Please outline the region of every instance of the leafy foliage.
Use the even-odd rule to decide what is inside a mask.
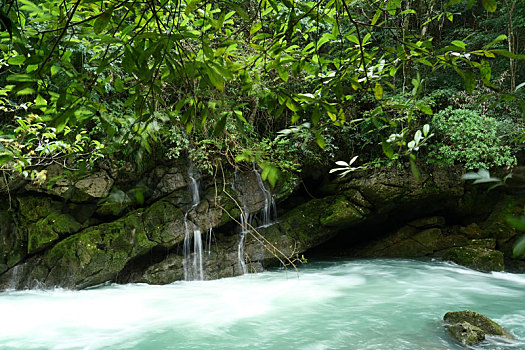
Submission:
[[[282,172],[297,171],[306,159],[326,158],[364,148],[355,143],[365,140],[370,161],[375,153],[367,145],[379,146],[392,161],[397,155],[408,155],[414,165],[413,153],[424,140],[417,136],[434,110],[424,100],[426,82],[437,72],[457,74],[469,94],[482,85],[494,90],[500,89],[492,80],[492,64],[522,59],[524,55],[502,46],[512,33],[502,33],[476,44],[463,37],[446,37],[455,18],[482,11],[495,14],[503,8],[493,1],[470,1],[466,4],[454,0],[441,4],[428,0],[418,4],[396,0],[360,2],[329,0],[316,2],[292,0],[263,0],[259,2],[174,0],[153,1],[87,0],[8,0],[0,9],[0,68],[0,107],[4,113],[0,118],[4,140],[16,138],[18,121],[29,125],[35,120],[41,127],[41,134],[54,135],[46,141],[54,151],[38,154],[45,162],[29,162],[32,138],[19,138],[25,143],[18,149],[4,145],[6,155],[0,158],[0,166],[5,170],[18,170],[27,176],[50,162],[75,163],[71,158],[85,158],[88,166],[95,167],[102,157],[125,166],[131,160],[139,170],[156,159],[188,154],[202,170],[211,172],[219,159],[225,159],[235,166],[256,163],[270,182],[275,183]],[[395,142],[385,142],[392,134],[401,135]],[[352,141],[343,140],[341,129]],[[296,130],[289,133],[277,133],[281,130]]]
[[[457,163],[463,163],[466,169],[487,169],[496,166],[514,166],[517,162],[516,157],[512,154],[511,149],[503,140],[501,130],[503,124],[494,118],[482,115],[472,110],[458,109],[453,109],[449,107],[433,116],[432,126],[439,138],[439,142],[435,145],[430,157],[440,164],[446,164],[451,165]]]

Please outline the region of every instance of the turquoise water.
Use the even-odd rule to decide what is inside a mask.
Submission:
[[[79,291],[60,290],[8,292],[0,293],[0,349],[277,349],[372,349],[376,350],[417,349],[465,349],[449,340],[441,320],[446,311],[470,309],[484,314],[494,319],[516,336],[517,341],[506,343],[494,337],[474,349],[525,349],[525,275],[475,272],[449,263],[405,260],[357,260],[310,263],[300,268],[299,274],[292,271],[276,271],[212,281],[180,282],[165,286],[133,285],[114,285]]]

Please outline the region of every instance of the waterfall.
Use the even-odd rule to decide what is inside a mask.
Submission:
[[[251,216],[246,207],[244,207],[242,212],[240,216],[241,230],[239,243],[238,248],[238,261],[240,269],[244,275],[248,272],[244,258],[244,246],[246,233],[250,232],[249,225],[251,220]]]
[[[253,173],[255,173],[259,187],[264,195],[265,200],[265,204],[263,210],[262,208],[260,214],[261,222],[261,227],[266,227],[271,225],[276,215],[276,204],[274,199],[270,191],[266,188],[262,179],[261,175],[254,165]],[[272,211],[273,209],[274,218],[272,218]]]
[[[206,239],[205,245],[205,249],[209,256],[211,253],[211,249],[213,234],[213,223],[211,217],[210,212],[208,212],[208,218],[209,228],[208,233]]]
[[[241,183],[239,178],[237,168],[234,173],[234,180],[231,188],[238,194],[241,202],[242,208],[240,216],[240,231],[238,249],[238,264],[239,268],[242,273],[247,273],[247,269],[244,257],[244,249],[246,234],[250,232],[250,227],[251,227],[254,215],[249,210],[246,204],[246,198],[242,194],[241,188],[236,188],[236,185]],[[276,214],[276,206],[275,201],[270,191],[265,186],[260,173],[254,165],[253,172],[257,180],[257,184],[264,197],[264,206],[258,215],[259,219],[258,221],[259,227],[266,227],[271,225],[274,223]]]
[[[195,230],[193,235],[194,241],[194,256],[193,267],[194,275],[195,279],[204,280],[203,271],[203,253],[202,255],[203,250],[201,232],[200,230]]]
[[[188,216],[191,211],[197,208],[200,203],[199,184],[196,178],[198,174],[192,166],[188,170],[188,174],[190,181],[189,188],[192,195],[192,204],[188,211],[185,214],[184,220],[185,230],[185,235],[183,249],[184,258],[183,262],[184,270],[184,276],[185,280],[204,280],[203,265],[203,254],[202,235],[200,229],[193,224],[192,225],[194,229],[190,230]],[[193,261],[191,262],[192,253],[191,244],[193,238]]]
[[[17,287],[19,282],[19,278],[18,273],[19,265],[15,265],[12,270],[11,275],[11,277],[9,281],[7,289],[11,289],[15,290]]]

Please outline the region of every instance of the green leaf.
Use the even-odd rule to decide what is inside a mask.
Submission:
[[[282,4],[283,2],[285,6],[291,9],[294,8],[294,0],[282,0]]]
[[[419,170],[415,162],[415,157],[412,153],[410,156],[410,166],[412,174],[418,181],[421,178]]]
[[[314,126],[315,126],[319,123],[321,112],[320,114],[320,109],[318,104],[316,104],[314,109],[312,113],[311,119]]]
[[[97,34],[101,33],[106,27],[110,21],[113,10],[113,8],[110,8],[100,15],[95,21],[93,27],[94,32]]]
[[[466,44],[464,42],[457,40],[456,40],[452,41],[452,43],[453,45],[458,47],[464,50],[466,49]]]
[[[40,95],[38,95],[35,100],[35,105],[38,109],[38,107],[42,107],[47,106],[47,101]]]
[[[520,231],[525,231],[525,217],[520,217],[510,216],[506,218],[506,220],[511,226]]]
[[[483,7],[489,12],[495,12],[497,8],[497,4],[496,0],[482,0]]]
[[[115,91],[120,92],[124,91],[124,85],[120,77],[117,77],[114,82]]]
[[[315,133],[316,139],[316,141],[318,145],[321,149],[325,149],[326,145],[325,139],[324,138],[321,133],[317,132]]]
[[[1,153],[0,154],[0,164],[3,164],[8,162],[12,160],[13,158],[11,154],[9,153],[3,152]]]
[[[420,103],[415,106],[422,112],[428,115],[433,115],[433,111],[432,111],[431,107],[425,104]]]
[[[228,1],[226,1],[226,4],[233,10],[242,18],[247,21],[250,21],[250,17],[249,16],[243,8],[236,4],[232,2]],[[196,2],[198,2],[197,0]]]
[[[383,139],[381,144],[382,146],[383,153],[390,159],[392,159],[394,155],[394,151],[390,143]]]
[[[383,13],[381,9],[378,9],[375,14],[371,22],[371,25],[375,25]]]
[[[289,77],[288,70],[285,66],[284,68],[283,65],[279,64],[277,68],[279,76],[280,76],[283,81],[288,82]]]
[[[381,85],[382,84],[376,83],[376,84],[374,88],[374,95],[377,100],[381,100],[383,96],[383,89]]]
[[[51,76],[53,76],[57,74],[61,69],[61,67],[56,65],[53,65],[50,70],[51,74]]]
[[[255,23],[251,28],[250,31],[250,35],[252,35],[259,31],[262,27],[262,23],[260,22]]]
[[[36,81],[35,77],[31,75],[27,74],[11,74],[7,76],[6,80],[9,82],[31,82]]]
[[[286,101],[286,105],[291,111],[296,112],[300,110],[301,110],[301,106],[292,98],[287,98]]]
[[[507,36],[503,34],[501,35],[500,35],[494,40],[488,44],[484,46],[484,49],[487,49],[492,46],[502,41],[507,39]]]
[[[516,242],[514,246],[513,252],[513,256],[516,258],[520,258],[524,256],[525,256],[525,235],[521,236]]]
[[[477,84],[476,78],[475,74],[471,71],[468,70],[463,73],[463,77],[465,85],[466,91],[470,94],[472,94]]]
[[[17,55],[19,56],[12,57],[8,59],[7,63],[11,65],[21,65],[25,63],[26,57],[21,55]]]
[[[245,151],[240,154],[238,154],[235,158],[235,162],[240,162],[244,161],[247,162],[251,162],[252,160],[252,156],[251,152],[247,151]]]
[[[270,168],[269,173],[268,171],[267,179],[270,184],[272,188],[274,188],[278,181],[280,177],[280,173],[279,169],[272,165]]]
[[[214,136],[218,136],[222,133],[225,128],[227,119],[227,114],[225,114],[217,123],[214,130]]]
[[[525,55],[521,54],[516,54],[506,50],[500,49],[493,49],[486,52],[491,53],[503,56],[508,58],[520,60],[524,60],[525,59]]]
[[[206,68],[206,72],[210,80],[210,81],[219,91],[224,92],[224,81],[223,77],[219,74],[212,68],[208,66]]]
[[[200,0],[191,0],[187,5],[185,10],[184,13],[185,15],[189,15],[197,6],[200,2]]]
[[[482,80],[485,84],[489,84],[490,83],[491,75],[491,67],[488,61],[484,59],[481,62],[480,67],[479,65],[480,75]]]

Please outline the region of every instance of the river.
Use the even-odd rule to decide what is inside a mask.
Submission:
[[[497,338],[490,339],[474,349],[525,349],[525,275],[476,272],[444,261],[386,260],[343,260],[326,262],[312,262],[300,267],[299,271],[279,270],[211,281],[178,282],[170,285],[158,286],[139,284],[101,286],[83,291],[53,290],[7,291],[0,294],[0,349],[138,349],[239,349],[306,350],[329,349],[414,350],[465,349],[450,340],[443,326],[442,317],[446,312],[469,309],[487,315],[505,327],[517,338],[509,344]]]

